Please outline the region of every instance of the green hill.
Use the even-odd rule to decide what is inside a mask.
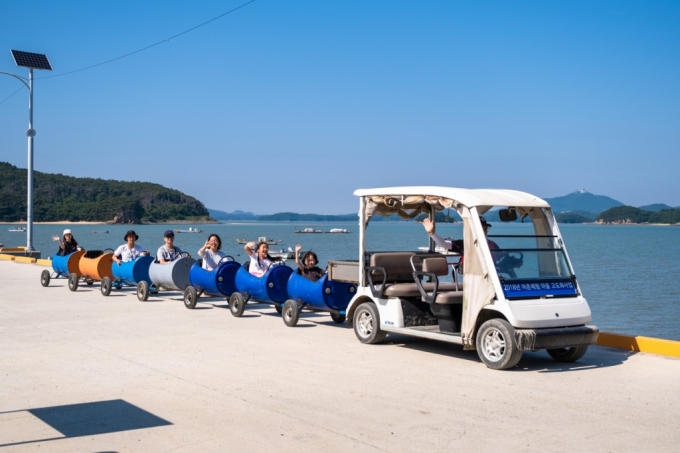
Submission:
[[[158,184],[72,177],[59,174],[36,172],[34,174],[34,221],[94,221],[118,223],[130,223],[180,221],[208,222],[212,221],[206,208],[200,201],[179,191],[166,188]],[[27,171],[4,162],[0,162],[0,221],[26,221],[26,203]]]
[[[656,212],[648,211],[629,206],[621,206],[602,212],[598,217],[598,222],[605,223],[627,223],[672,224],[676,224],[680,223],[680,208],[670,209],[666,209]]]

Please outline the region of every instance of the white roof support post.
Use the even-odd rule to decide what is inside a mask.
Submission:
[[[359,248],[360,246],[359,255],[359,287],[366,287],[364,267],[365,269],[365,241],[366,219],[366,214],[365,210],[366,206],[366,200],[364,196],[360,197],[359,218]]]

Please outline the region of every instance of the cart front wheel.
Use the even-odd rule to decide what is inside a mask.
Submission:
[[[77,274],[73,273],[72,272],[69,276],[68,285],[69,289],[74,292],[77,291],[79,282],[79,278]]]
[[[342,324],[344,323],[346,319],[346,315],[341,314],[337,314],[331,313],[331,317],[334,322],[338,324]]]
[[[522,356],[522,351],[517,346],[514,336],[514,328],[506,321],[502,319],[491,319],[482,324],[477,334],[476,346],[479,357],[486,366],[492,369],[501,370],[512,368],[517,365]]]
[[[51,279],[50,272],[47,270],[43,270],[41,274],[41,280],[40,278],[41,284],[44,288],[45,287],[49,286],[50,280]]]
[[[375,344],[383,341],[386,336],[386,332],[382,331],[379,327],[380,323],[378,310],[374,303],[368,302],[359,306],[354,315],[354,331],[359,341],[365,344]]]
[[[138,283],[137,288],[137,297],[139,301],[147,301],[149,296],[149,286],[148,282],[144,281],[142,281]]]
[[[184,292],[184,304],[187,309],[194,309],[196,305],[198,297],[198,293],[195,287],[189,285]]]
[[[112,283],[111,279],[107,276],[102,279],[100,287],[100,290],[103,296],[109,296],[111,292],[112,287]]]
[[[289,327],[295,327],[299,321],[300,310],[297,302],[291,299],[285,302],[283,306],[282,313],[284,323]]]
[[[241,317],[244,311],[245,307],[245,303],[243,295],[239,292],[235,292],[230,296],[229,301],[230,311],[234,317]]]
[[[573,362],[578,360],[584,356],[588,349],[588,345],[583,345],[574,347],[553,349],[547,349],[548,354],[555,360],[559,362]]]

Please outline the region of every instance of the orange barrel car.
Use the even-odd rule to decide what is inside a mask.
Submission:
[[[94,281],[100,281],[105,277],[113,278],[112,270],[113,256],[113,252],[97,251],[89,251],[79,260],[79,269],[80,275],[74,272],[69,275],[68,287],[72,291],[76,291],[81,278],[88,286],[93,284]]]

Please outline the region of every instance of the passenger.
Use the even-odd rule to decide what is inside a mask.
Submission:
[[[307,251],[304,255],[301,263],[299,257],[299,252],[302,247],[299,243],[295,248],[295,260],[298,267],[300,275],[313,282],[317,282],[319,280],[325,275],[325,271],[317,267],[318,261],[317,255],[312,251]]]
[[[72,233],[70,229],[66,229],[63,231],[63,235],[61,239],[56,235],[52,237],[53,241],[59,241],[59,249],[57,253],[58,256],[65,256],[70,254],[76,251],[83,251],[84,249],[79,246]]]
[[[127,243],[120,246],[115,250],[113,259],[119,265],[123,262],[131,261],[142,255],[148,255],[149,253],[145,251],[141,246],[135,243],[139,238],[139,237],[134,230],[129,230],[125,235],[124,239]]]
[[[245,245],[244,249],[250,258],[249,273],[257,277],[261,277],[266,274],[273,262],[280,261],[282,260],[279,258],[274,258],[269,255],[269,245],[265,242],[261,242],[257,244],[254,242],[250,242]]]
[[[211,271],[217,267],[221,260],[225,257],[224,253],[220,251],[221,247],[221,238],[216,234],[211,234],[203,247],[199,249],[198,254],[202,259],[202,268],[208,271]]]
[[[182,253],[183,253],[179,247],[174,246],[174,232],[171,230],[166,230],[164,234],[165,245],[160,247],[157,252],[156,258],[160,264],[168,264],[180,258]]]

